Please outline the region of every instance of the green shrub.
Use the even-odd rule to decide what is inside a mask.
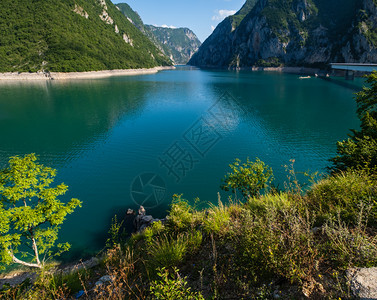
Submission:
[[[171,230],[180,232],[190,230],[194,228],[199,224],[202,217],[202,213],[194,210],[187,200],[182,199],[182,195],[174,195],[169,214],[168,222],[167,223],[167,227]]]
[[[107,248],[111,248],[117,245],[123,241],[126,235],[126,233],[124,229],[121,231],[124,221],[123,219],[120,223],[117,218],[117,215],[115,215],[112,220],[112,222],[108,232],[109,236],[109,237],[106,242],[106,246]]]
[[[187,235],[188,253],[193,254],[195,254],[199,249],[202,244],[203,238],[202,232],[197,230],[195,231],[189,232]]]
[[[217,206],[210,203],[210,207],[207,211],[206,218],[204,219],[203,226],[204,230],[208,233],[221,234],[225,234],[229,228],[230,218],[231,220],[230,212],[228,208],[219,200],[218,204]]]
[[[38,299],[42,300],[59,299],[68,299],[70,295],[84,289],[88,278],[92,275],[92,272],[84,269],[79,270],[74,270],[68,273],[52,273],[40,272],[35,282],[31,283],[30,279],[25,280],[23,283],[12,288],[3,288],[0,292],[0,299]]]
[[[3,286],[0,290],[0,299],[20,299],[25,298],[25,295],[32,285],[30,278],[23,281],[23,282],[18,285],[14,287],[12,287],[8,284],[7,283],[3,285]]]
[[[201,232],[195,230],[187,233],[181,233],[177,235],[173,235],[163,234],[158,237],[154,237],[152,241],[148,242],[147,247],[147,251],[149,255],[148,264],[152,267],[152,271],[159,267],[171,268],[179,265],[183,261],[187,253],[194,254],[199,250],[202,243],[203,238]]]
[[[241,165],[241,160],[237,159],[234,163],[229,165],[233,172],[227,174],[224,179],[221,188],[226,191],[230,190],[233,192],[240,191],[242,195],[246,198],[255,196],[259,194],[261,190],[266,189],[272,182],[274,178],[272,169],[263,162],[256,158],[255,162],[250,161],[247,157],[247,162],[242,164]]]
[[[79,270],[74,270],[68,273],[62,273],[51,276],[49,280],[49,286],[52,291],[57,291],[65,288],[71,293],[75,293],[81,290],[85,289],[85,283],[86,279],[92,275],[92,271],[85,269],[81,269]]]
[[[294,202],[290,201],[289,194],[281,192],[282,193],[270,193],[259,197],[255,197],[249,198],[246,204],[245,203],[245,208],[251,210],[254,214],[259,215],[264,215],[269,212],[269,210],[273,208],[280,209],[289,208],[294,206]]]
[[[182,262],[187,252],[188,248],[188,238],[186,234],[180,234],[176,237],[168,236],[169,235],[164,235],[155,240],[148,250],[150,259],[149,258],[149,263],[152,268],[155,269],[159,267],[164,267],[169,268],[177,266]]]
[[[153,238],[158,235],[164,230],[164,226],[161,221],[153,223],[150,227],[148,227],[144,230],[142,234],[147,244],[147,245],[151,246],[153,242]]]
[[[377,195],[376,182],[375,177],[364,171],[349,170],[332,176],[331,176],[316,183],[308,193],[307,200],[309,207],[319,215],[319,222],[324,222],[324,220],[335,219],[339,212],[342,220],[355,224],[357,221],[360,205],[367,205],[371,207],[370,221],[376,224],[377,208]]]
[[[372,237],[367,234],[364,226],[361,222],[356,228],[352,229],[348,228],[345,223],[340,220],[336,222],[330,221],[324,225],[323,231],[326,236],[326,241],[323,247],[323,251],[324,255],[327,259],[334,267],[338,267],[342,269],[347,269],[350,267],[370,267],[377,266],[377,236]]]
[[[317,266],[315,262],[319,260],[318,252],[315,246],[314,234],[311,230],[313,226],[308,214],[302,214],[295,208],[289,208],[281,211],[275,216],[268,211],[266,221],[261,225],[267,236],[268,254],[267,264],[274,273],[287,278],[290,282],[302,283],[306,280],[310,279],[316,271]]]
[[[280,59],[276,57],[271,57],[266,60],[260,59],[257,61],[255,65],[259,67],[281,67],[283,65]]]
[[[277,276],[285,278],[292,282],[301,283],[312,276],[316,269],[317,251],[314,245],[314,235],[311,230],[312,226],[308,215],[302,215],[295,207],[290,207],[279,209],[274,206],[264,206],[265,214],[259,215],[253,211],[245,210],[242,214],[240,220],[236,221],[231,240],[236,252],[235,256],[236,262],[239,269],[237,273],[246,276],[251,282],[262,282],[266,280],[270,280]]]
[[[170,274],[169,271],[164,268],[158,270],[158,275],[160,279],[152,282],[150,287],[150,291],[153,299],[158,300],[204,300],[204,297],[198,292],[193,292],[190,287],[187,287],[187,283],[186,278],[181,278],[178,272],[179,270],[175,268],[173,270],[173,274]]]
[[[229,242],[233,247],[235,252],[231,254],[234,256],[235,262],[224,268],[229,270],[227,277],[240,282],[239,285],[253,286],[256,282],[260,282],[263,278],[270,277],[263,252],[261,248],[262,247],[268,244],[268,242],[265,238],[266,231],[260,226],[259,221],[249,210],[243,210],[238,219],[233,222],[229,237]]]

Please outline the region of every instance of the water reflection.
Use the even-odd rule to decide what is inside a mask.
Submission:
[[[79,156],[82,152],[87,150],[99,140],[105,140],[110,131],[125,115],[134,116],[138,115],[145,104],[144,90],[134,82],[113,82],[94,80],[77,82],[71,81],[39,81],[28,83],[1,83],[0,88],[0,125],[1,147],[3,154],[0,158],[0,163],[4,164],[8,156],[18,154],[35,152],[41,155],[41,159],[56,166],[61,166],[67,162],[67,153],[70,159]],[[63,155],[59,164],[55,159]]]

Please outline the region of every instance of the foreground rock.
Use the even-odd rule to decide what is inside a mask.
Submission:
[[[153,223],[161,221],[163,223],[167,220],[165,219],[158,219],[154,218],[150,215],[146,215],[146,211],[144,207],[140,206],[138,213],[133,222],[134,229],[136,233],[143,231],[145,229],[153,224]],[[129,208],[126,214],[129,215],[136,215],[135,211]]]
[[[9,286],[13,287],[18,285],[22,283],[26,280],[30,280],[30,282],[34,282],[37,278],[37,274],[32,272],[20,271],[18,272],[13,272],[9,274],[3,275],[0,279],[0,290],[5,286],[9,285]]]
[[[355,297],[360,297],[358,298],[367,300],[372,299],[377,299],[377,267],[373,268],[362,268],[352,269],[348,271],[348,276],[352,292]]]
[[[95,284],[95,286],[100,286],[106,284],[112,283],[114,281],[114,277],[109,275],[104,275],[106,276],[102,276]]]

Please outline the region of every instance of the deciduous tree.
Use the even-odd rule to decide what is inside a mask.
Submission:
[[[257,157],[255,162],[249,160],[249,157],[246,163],[241,163],[241,160],[237,159],[234,163],[229,165],[232,170],[232,173],[228,173],[225,177],[221,186],[222,189],[228,191],[230,190],[234,192],[237,190],[239,190],[245,198],[250,197],[256,196],[261,190],[266,188],[272,183],[273,179],[273,173],[272,169]]]
[[[377,167],[377,72],[374,72],[368,77],[367,82],[370,86],[364,88],[357,94],[356,99],[358,108],[357,111],[358,116],[361,122],[360,130],[353,130],[348,139],[337,144],[337,156],[331,159],[333,163],[332,170],[336,172],[339,171],[343,171],[349,168],[367,168],[372,169]]]
[[[36,154],[30,154],[23,157],[15,156],[10,158],[8,167],[0,172],[0,252],[1,256],[0,269],[12,263],[16,263],[31,267],[42,268],[46,259],[69,249],[70,245],[66,243],[55,246],[58,236],[58,232],[67,215],[72,213],[82,203],[77,199],[72,199],[66,204],[57,199],[68,191],[68,186],[63,183],[51,188],[57,170],[38,164]]]

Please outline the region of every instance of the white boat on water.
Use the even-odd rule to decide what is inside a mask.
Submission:
[[[299,79],[309,79],[312,77],[310,76],[300,76]]]

